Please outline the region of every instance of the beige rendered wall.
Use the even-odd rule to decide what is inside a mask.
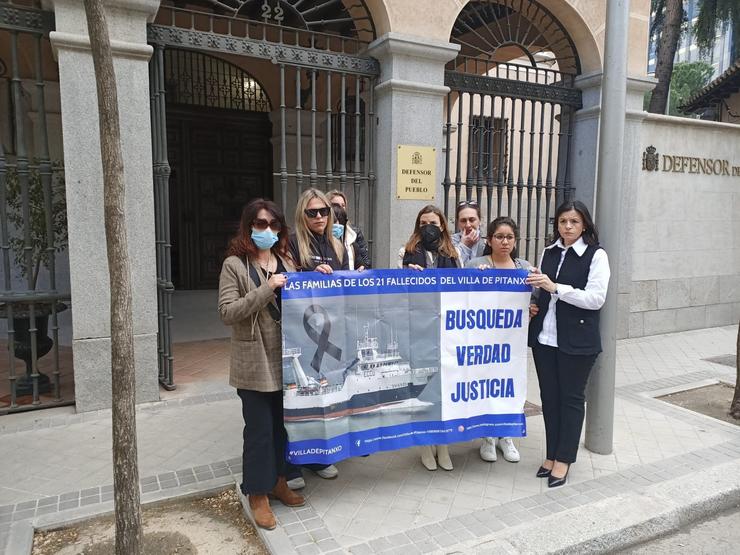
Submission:
[[[439,40],[448,40],[456,17],[467,2],[463,0],[368,0],[367,4],[375,22],[377,35],[381,36],[389,31]],[[604,40],[606,0],[540,0],[540,4],[551,12],[567,29],[576,45],[581,61],[583,74],[600,71]],[[630,4],[631,14],[630,19],[628,73],[633,76],[644,76],[646,69],[650,0],[632,0]]]

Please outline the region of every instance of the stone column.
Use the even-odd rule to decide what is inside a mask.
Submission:
[[[601,242],[610,257],[611,275],[609,293],[601,313],[601,331],[603,351],[599,357],[591,376],[588,394],[588,409],[586,419],[586,447],[590,450],[602,454],[612,453],[613,443],[614,396],[619,287],[620,251],[620,239],[622,231],[622,180],[626,103],[627,55],[629,12],[629,0],[612,0],[607,4],[604,71],[602,86],[601,114],[599,132],[598,175],[594,216],[599,227]]]
[[[69,256],[73,327],[73,353],[76,407],[79,412],[111,407],[111,389],[109,285],[103,213],[103,194],[96,84],[83,4],[80,0],[46,0],[55,11],[56,31],[51,32],[50,39],[59,68],[69,242]],[[148,61],[153,51],[146,41],[146,22],[155,16],[159,0],[107,0],[106,5],[118,91],[126,192],[126,218],[131,261],[136,368],[137,402],[159,400],[157,353],[157,316],[153,187],[149,97]]]
[[[377,119],[375,155],[376,176],[375,263],[378,268],[396,268],[398,251],[412,233],[416,215],[421,206],[431,203],[443,207],[443,192],[441,184],[444,173],[443,99],[450,89],[444,85],[444,65],[458,54],[459,45],[395,33],[389,33],[377,39],[369,46],[368,53],[380,61],[381,75],[375,90],[375,114]],[[434,201],[412,200],[396,200],[396,158],[398,145],[430,146],[436,148],[436,166],[437,190]]]

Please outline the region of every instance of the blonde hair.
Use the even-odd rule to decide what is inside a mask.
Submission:
[[[312,188],[303,192],[299,198],[297,204],[295,216],[295,230],[298,248],[298,256],[299,260],[295,261],[303,268],[311,266],[312,261],[310,257],[311,251],[311,232],[307,224],[307,218],[305,211],[310,201],[316,198],[322,201],[326,207],[330,209],[324,235],[331,246],[335,254],[338,261],[343,262],[344,248],[342,243],[333,236],[332,229],[334,221],[334,217],[330,202],[324,193],[317,189]]]

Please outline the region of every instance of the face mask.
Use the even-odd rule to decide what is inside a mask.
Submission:
[[[435,225],[428,224],[421,227],[420,231],[421,237],[421,242],[424,249],[428,251],[436,251],[440,245],[441,229]]]
[[[278,235],[274,233],[271,229],[268,228],[262,231],[258,231],[252,228],[251,237],[258,249],[263,250],[267,250],[271,248],[278,240]]]
[[[343,235],[344,231],[344,227],[342,224],[334,223],[333,225],[332,232],[334,237],[338,239],[341,239]]]

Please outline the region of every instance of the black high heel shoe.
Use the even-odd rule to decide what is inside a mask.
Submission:
[[[548,469],[541,465],[536,474],[537,479],[538,478],[549,478],[551,474],[551,469]]]
[[[548,487],[551,488],[559,487],[565,485],[567,481],[567,477],[569,472],[570,464],[564,476],[560,478],[554,476],[550,473],[548,477]]]

